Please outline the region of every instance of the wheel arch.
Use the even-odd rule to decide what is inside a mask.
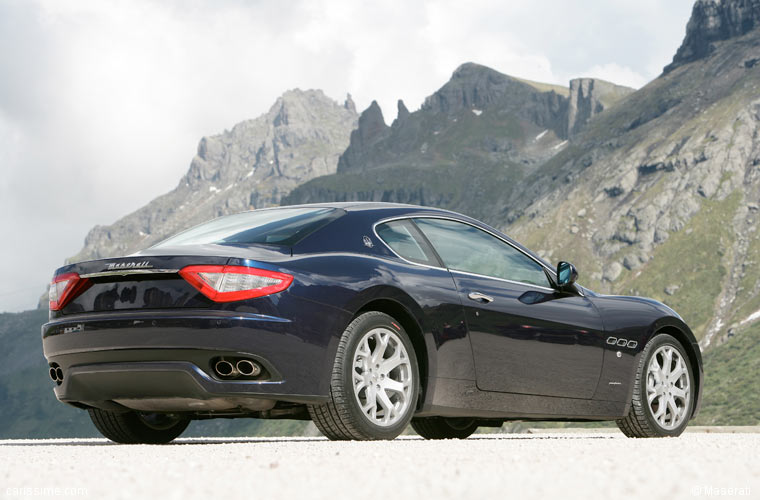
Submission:
[[[376,311],[385,313],[397,320],[407,333],[414,348],[418,366],[420,379],[420,393],[418,397],[418,409],[422,404],[426,396],[429,374],[434,370],[434,350],[431,352],[426,341],[422,321],[423,316],[422,309],[415,303],[411,297],[396,289],[394,294],[388,293],[368,298],[356,308],[351,321],[361,314],[370,311]]]
[[[694,418],[697,414],[701,404],[701,397],[704,377],[701,353],[699,346],[693,334],[686,324],[674,318],[668,318],[671,320],[666,322],[658,321],[654,328],[653,333],[647,341],[647,343],[658,335],[667,334],[675,338],[681,345],[687,353],[694,377],[696,386],[695,391],[695,403],[692,412],[691,418]]]

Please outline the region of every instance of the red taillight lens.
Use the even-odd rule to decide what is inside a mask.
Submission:
[[[56,311],[61,310],[65,305],[82,292],[89,287],[90,283],[88,279],[82,278],[76,273],[66,273],[54,277],[49,288],[49,309]]]
[[[240,266],[204,265],[188,266],[178,272],[181,276],[208,298],[216,302],[229,302],[255,298],[280,292],[289,287],[293,280],[293,276],[286,274],[262,269]]]

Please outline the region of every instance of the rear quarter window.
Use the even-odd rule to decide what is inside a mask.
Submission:
[[[258,244],[284,246],[292,246],[304,238],[345,214],[345,210],[333,208],[284,208],[258,210],[221,217],[194,227],[167,239],[152,248],[175,246],[210,244],[245,245]]]
[[[376,227],[377,234],[396,254],[405,259],[412,262],[434,266],[438,265],[437,259],[429,248],[426,242],[421,239],[415,226],[408,220],[399,220],[381,224]]]

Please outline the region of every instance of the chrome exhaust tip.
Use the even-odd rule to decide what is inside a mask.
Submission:
[[[52,367],[50,367],[49,371],[49,375],[52,380],[57,382],[58,380],[56,368]]]
[[[246,376],[258,376],[261,372],[261,368],[259,364],[251,360],[244,359],[237,361],[236,366],[237,370],[241,375]]]
[[[55,370],[56,377],[57,377],[56,381],[61,382],[62,382],[64,377],[63,374],[62,368],[58,367]]]
[[[234,365],[228,361],[224,360],[220,360],[215,363],[214,369],[218,375],[224,377],[228,377],[236,375],[237,371]]]

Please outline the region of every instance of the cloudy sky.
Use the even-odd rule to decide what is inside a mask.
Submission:
[[[510,75],[564,85],[572,77],[591,76],[638,88],[657,76],[680,44],[693,1],[687,0],[527,0],[359,1],[355,0],[169,1],[0,0],[0,235],[0,312],[33,308],[54,270],[80,249],[87,231],[96,224],[108,224],[174,187],[188,167],[199,139],[265,112],[281,92],[291,88],[319,88],[340,102],[350,91],[360,111],[376,98],[389,122],[395,117],[395,101],[402,97],[411,111],[446,81],[459,64],[469,61],[485,64]]]

